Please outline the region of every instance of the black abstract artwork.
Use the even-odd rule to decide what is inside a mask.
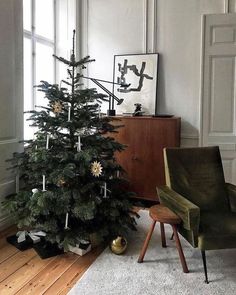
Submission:
[[[152,77],[145,73],[146,62],[144,61],[142,61],[141,69],[139,71],[135,64],[128,64],[128,59],[124,59],[123,65],[120,63],[118,63],[118,70],[120,73],[120,77],[117,77],[117,83],[122,84],[129,84],[129,81],[126,81],[126,77],[129,71],[134,72],[132,73],[138,77],[139,77],[138,85],[136,88],[131,85],[129,86],[131,87],[123,88],[118,88],[117,92],[126,93],[133,91],[137,91],[137,92],[141,91],[141,90],[143,86],[143,82],[145,78],[148,79],[153,80],[153,77]]]
[[[113,86],[113,93],[119,98],[124,100],[121,105],[117,105],[116,109],[118,114],[129,114],[134,112],[133,108],[134,104],[138,104],[142,105],[142,113],[146,115],[155,114],[156,108],[157,87],[158,63],[158,53],[151,53],[149,54],[137,54],[115,55],[114,58],[113,82],[123,86]]]

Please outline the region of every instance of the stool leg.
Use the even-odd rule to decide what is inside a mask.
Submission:
[[[176,225],[172,225],[174,236],[179,255],[183,270],[184,273],[188,273],[189,272],[186,262],[182,248],[178,234]]]
[[[160,222],[161,237],[162,241],[162,247],[165,248],[166,246],[166,242],[165,231],[164,224]]]
[[[142,263],[147,249],[148,245],[152,235],[153,231],[155,227],[156,221],[153,221],[150,228],[144,243],[138,259],[138,263]]]

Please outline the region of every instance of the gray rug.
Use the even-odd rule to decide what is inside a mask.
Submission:
[[[184,294],[215,295],[219,294],[232,295],[236,295],[236,249],[229,250],[209,251],[207,253],[208,272],[209,276],[210,284],[205,284],[202,262],[200,251],[191,247],[188,243],[181,239],[181,241],[190,273],[186,274],[183,273],[174,241],[169,240],[171,233],[171,228],[165,225],[168,248],[161,248],[159,223],[157,223],[155,230],[144,260],[142,264],[137,263],[138,256],[151,221],[148,215],[148,211],[141,211],[138,223],[138,231],[131,234],[129,238],[129,244],[127,252],[122,256],[116,256],[107,248],[97,259],[73,288],[68,295],[148,295],[164,294],[169,295]]]

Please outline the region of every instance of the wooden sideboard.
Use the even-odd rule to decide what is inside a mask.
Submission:
[[[156,186],[163,185],[165,184],[165,179],[163,155],[163,147],[178,147],[180,144],[180,126],[181,122],[180,118],[174,117],[169,118],[151,117],[117,117],[121,120],[115,123],[125,127],[120,128],[117,134],[112,135],[116,140],[128,146],[122,153],[117,153],[116,157],[119,164],[123,167],[126,172],[125,178],[127,178],[130,184],[129,189],[137,194],[137,197],[148,200],[159,200],[156,191]]]

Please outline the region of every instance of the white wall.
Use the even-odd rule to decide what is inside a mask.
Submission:
[[[235,0],[118,0],[80,0],[78,8],[78,26],[83,44],[79,46],[82,55],[90,54],[97,62],[90,66],[88,70],[90,76],[112,80],[113,55],[117,54],[134,53],[157,52],[161,54],[159,73],[158,100],[158,113],[169,113],[182,117],[182,145],[198,145],[200,122],[200,89],[201,59],[201,18],[203,14],[231,12],[235,11]]]

